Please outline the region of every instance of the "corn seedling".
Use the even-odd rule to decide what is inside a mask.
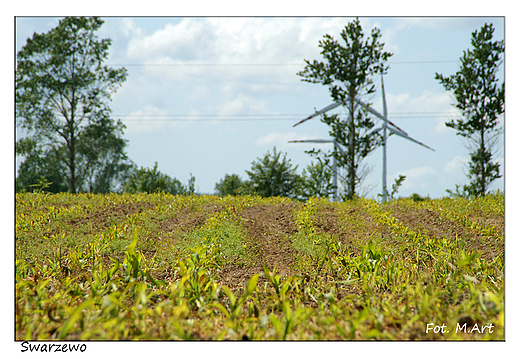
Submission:
[[[415,202],[410,199],[396,199],[385,205],[363,199],[342,203],[313,198],[305,203],[297,203],[285,198],[189,196],[174,196],[166,194],[71,194],[24,193],[16,195],[15,328],[17,340],[402,340],[503,340],[505,323],[504,196],[499,193],[472,200],[445,198]],[[453,328],[449,333],[426,333],[427,325],[434,322]],[[466,329],[454,332],[457,325]],[[416,218],[406,214],[415,212]]]

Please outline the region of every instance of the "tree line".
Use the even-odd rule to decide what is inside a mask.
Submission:
[[[71,193],[146,192],[164,191],[175,194],[195,193],[195,178],[191,176],[187,185],[159,171],[157,163],[151,168],[137,167],[128,157],[125,151],[128,141],[123,138],[125,127],[121,121],[112,119],[109,104],[111,97],[127,79],[128,74],[125,68],[112,68],[104,65],[112,39],[99,39],[96,34],[104,22],[98,17],[68,17],[61,20],[58,26],[46,33],[33,35],[17,54],[15,103],[16,102],[16,126],[28,134],[15,143],[15,154],[25,158],[19,167],[15,191],[29,191],[40,188],[54,193],[67,191]],[[393,54],[384,51],[380,29],[374,28],[366,37],[358,20],[354,19],[340,32],[341,42],[326,34],[318,45],[321,49],[322,61],[305,59],[306,67],[296,74],[306,82],[320,84],[327,87],[333,100],[346,106],[348,114],[344,119],[337,115],[322,115],[320,120],[329,126],[329,135],[346,150],[342,152],[315,150],[308,151],[316,160],[299,175],[284,154],[274,149],[252,163],[252,169],[245,171],[249,179],[243,180],[236,174],[228,174],[215,185],[216,192],[221,195],[256,194],[263,196],[284,196],[301,199],[313,196],[328,196],[333,193],[331,160],[335,159],[339,168],[343,168],[347,174],[342,184],[342,199],[355,198],[366,173],[362,163],[365,157],[383,143],[378,131],[372,131],[375,124],[367,108],[353,101],[376,92],[372,78],[389,72],[387,61]],[[453,105],[461,111],[462,116],[445,124],[470,141],[469,183],[448,192],[455,196],[474,196],[485,195],[493,181],[501,177],[499,164],[493,160],[493,146],[500,131],[497,118],[504,112],[504,82],[500,84],[497,75],[504,49],[504,41],[493,41],[494,26],[487,24],[472,33],[471,48],[463,53],[460,70],[456,74],[447,76],[437,73],[435,77],[446,90],[453,93],[456,101]],[[401,176],[396,182],[397,188],[405,178]]]

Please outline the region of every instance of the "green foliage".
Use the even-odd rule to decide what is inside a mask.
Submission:
[[[126,146],[127,140],[122,138],[125,127],[119,119],[117,123],[108,118],[101,118],[97,121],[92,123],[79,137],[77,148],[80,156],[79,167],[79,173],[84,180],[84,185],[87,192],[94,193],[99,193],[120,192],[132,169],[132,165],[124,151]]]
[[[285,152],[282,157],[282,152],[277,152],[275,146],[272,154],[268,151],[263,158],[257,158],[257,160],[252,162],[252,166],[251,170],[245,170],[249,178],[245,185],[245,192],[251,194],[256,194],[262,197],[280,196],[284,197],[295,198],[299,195],[298,190],[301,182],[301,178],[296,172],[298,166],[292,166]]]
[[[436,73],[435,77],[448,91],[452,91],[457,102],[453,105],[462,112],[463,118],[447,122],[446,126],[455,129],[459,135],[470,140],[473,150],[470,154],[469,171],[467,175],[471,182],[461,188],[464,196],[478,196],[485,195],[491,183],[496,179],[501,177],[498,163],[493,162],[493,138],[500,133],[499,118],[504,112],[504,105],[505,87],[504,83],[500,84],[497,74],[502,63],[501,56],[504,52],[504,41],[492,41],[494,30],[493,25],[485,24],[480,30],[472,33],[471,43],[473,48],[464,52],[461,58],[461,68],[455,74],[445,78],[442,74]],[[459,193],[458,187],[455,192]]]
[[[224,293],[228,298],[229,302],[229,307],[227,308],[220,303],[215,303],[214,307],[219,309],[230,321],[230,324],[233,324],[237,318],[241,313],[241,309],[249,297],[253,294],[257,287],[257,283],[259,275],[257,273],[251,277],[246,285],[245,290],[241,296],[237,298],[229,288],[224,286],[222,289]]]
[[[392,198],[393,199],[396,194],[403,183],[406,177],[407,176],[402,175],[398,175],[400,176],[396,179],[395,180],[394,184],[392,184],[392,191],[390,194],[390,198]]]
[[[449,197],[458,198],[463,198],[468,199],[470,198],[470,194],[466,191],[465,192],[464,187],[460,186],[459,184],[455,184],[455,190],[447,189],[446,188],[446,192],[451,196]]]
[[[44,192],[44,190],[52,185],[52,182],[47,182],[47,180],[43,177],[42,177],[37,184],[32,185],[30,186],[34,188],[34,192]]]
[[[334,174],[328,159],[322,160],[319,157],[316,163],[313,162],[304,169],[302,173],[301,196],[304,201],[312,197],[323,197],[327,198],[333,194],[335,190],[335,188],[332,181]]]
[[[482,144],[478,149],[470,154],[470,158],[468,176],[472,181],[463,187],[465,193],[470,196],[480,196],[486,194],[490,184],[496,179],[502,177],[499,170],[500,166],[499,162],[494,163],[492,160],[492,154],[491,150],[485,148]]]
[[[337,115],[322,115],[322,121],[331,127],[329,134],[341,145],[346,148],[346,155],[338,151],[323,156],[328,157],[334,156],[338,162],[338,166],[347,169],[347,178],[346,199],[352,199],[355,195],[355,189],[361,182],[363,175],[359,173],[362,160],[379,145],[380,139],[376,133],[369,133],[374,124],[365,108],[350,100],[374,93],[375,90],[371,76],[386,72],[388,68],[385,63],[392,54],[383,51],[384,44],[379,42],[381,35],[379,28],[373,29],[370,35],[366,40],[358,18],[349,24],[341,31],[341,37],[345,44],[341,44],[330,35],[326,35],[319,43],[324,62],[304,60],[307,64],[304,70],[297,73],[305,81],[312,83],[319,83],[328,87],[332,98],[335,102],[347,104],[349,115],[347,119],[343,120]],[[310,154],[317,156],[321,155],[321,150],[315,151]]]
[[[226,174],[224,178],[219,181],[215,186],[216,194],[222,196],[226,196],[228,195],[235,196],[240,195],[243,190],[244,183],[240,177],[236,174]]]
[[[129,177],[124,185],[124,191],[130,193],[136,193],[143,192],[150,193],[163,192],[173,194],[185,194],[194,190],[194,183],[195,179],[193,176],[190,178],[189,189],[185,186],[177,179],[162,173],[158,170],[158,164],[156,161],[152,169],[142,167],[139,169],[135,168],[133,173]]]
[[[263,193],[264,198],[270,195],[267,193],[274,193],[270,196],[284,196],[301,200],[306,200],[312,197],[328,197],[334,193],[334,187],[332,182],[333,172],[328,159],[323,160],[319,159],[317,163],[312,162],[299,176],[295,171],[297,167],[291,168],[289,160],[286,160],[286,154],[284,154],[284,159],[280,160],[281,153],[277,153],[275,147],[273,155],[268,152],[263,159],[253,163],[253,167],[251,171],[246,171],[250,176],[250,180],[244,182],[237,174],[227,175],[215,185],[216,194],[222,196],[236,196],[248,193]]]
[[[64,164],[60,162],[58,153],[55,151],[45,151],[39,147],[34,138],[23,138],[15,143],[15,151],[17,155],[23,155],[27,157],[21,164],[18,170],[18,175],[16,178],[16,192],[27,191],[32,191],[33,187],[40,184],[43,177],[50,182],[50,186],[46,187],[46,191],[53,193],[65,192],[69,189],[66,183],[66,169]]]
[[[415,202],[421,202],[427,199],[428,198],[425,198],[416,193],[413,193],[411,197],[411,199]]]
[[[236,222],[231,220],[226,212],[219,212],[216,216],[208,219],[207,224],[182,237],[183,242],[181,246],[190,250],[193,250],[206,259],[205,268],[214,268],[231,263],[240,266],[245,266],[249,259],[247,251],[248,245],[242,230],[239,218],[235,218]]]
[[[385,187],[385,190],[390,198],[391,199],[395,199],[395,196],[399,190],[403,183],[406,178],[406,176],[402,175],[398,175],[400,176],[396,179],[395,180],[393,185],[392,183],[392,192],[390,193],[389,194]],[[383,195],[382,194],[378,194],[378,196],[383,197]]]
[[[16,79],[16,125],[27,131],[28,135],[18,141],[16,149],[18,155],[27,157],[19,172],[18,186],[26,188],[42,176],[49,179],[57,186],[48,190],[60,191],[65,185],[70,192],[87,191],[104,193],[117,190],[131,164],[124,152],[126,141],[121,137],[125,127],[120,120],[116,122],[110,118],[110,109],[108,105],[112,95],[127,78],[126,68],[114,69],[102,64],[108,59],[108,49],[111,43],[110,39],[99,40],[95,34],[104,23],[100,18],[68,17],[60,21],[58,26],[47,33],[34,34],[17,54]]]
[[[195,185],[196,178],[194,177],[192,173],[190,173],[190,177],[188,181],[187,189],[187,193],[190,194],[196,194],[196,190]]]

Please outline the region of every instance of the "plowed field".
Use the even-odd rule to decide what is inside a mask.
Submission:
[[[25,194],[16,196],[16,339],[158,339],[347,340],[365,339],[404,340],[504,339],[504,199],[501,194],[475,200],[449,199],[423,201],[397,200],[384,205],[368,200],[339,203],[313,199],[303,203],[277,198],[146,195],[68,195]],[[449,333],[428,330],[428,323],[446,324]]]

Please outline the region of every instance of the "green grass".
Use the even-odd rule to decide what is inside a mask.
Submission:
[[[504,276],[504,197],[497,194],[474,200],[442,199],[417,202],[401,199],[384,206],[368,199],[338,204],[314,198],[303,204],[280,198],[152,195],[82,195],[16,194],[16,304],[15,327],[17,340],[151,340],[223,340],[504,340],[505,291]],[[272,252],[262,252],[262,236],[252,236],[251,228],[261,222],[260,217],[251,218],[254,209],[257,216],[272,216],[271,210],[280,210],[293,226],[287,229],[275,221],[266,229],[265,238],[291,248],[292,264],[286,268],[275,260],[278,248],[270,243]],[[223,276],[224,271],[240,274],[243,281]],[[450,332],[441,333],[426,329],[442,325]]]

